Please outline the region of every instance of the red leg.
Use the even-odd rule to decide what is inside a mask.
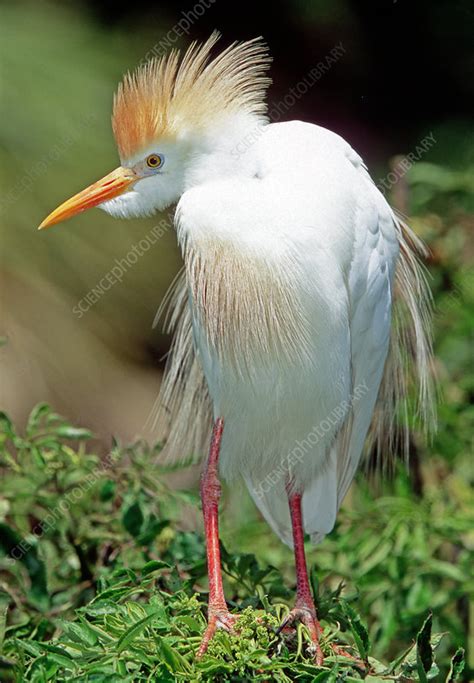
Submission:
[[[316,663],[321,666],[323,662],[323,654],[320,646],[319,639],[322,630],[316,615],[316,610],[310,587],[307,570],[304,545],[304,536],[301,503],[302,495],[299,493],[289,494],[289,504],[291,516],[297,584],[297,593],[295,606],[282,625],[281,630],[289,626],[294,622],[301,621],[308,629],[311,639]]]
[[[316,664],[323,665],[323,655],[319,641],[322,629],[318,620],[316,610],[309,583],[304,546],[304,536],[301,503],[302,495],[298,493],[288,495],[292,525],[292,529],[297,580],[297,593],[295,606],[281,626],[280,631],[284,630],[295,622],[300,621],[307,627],[312,643],[312,648]],[[342,647],[335,644],[329,644],[334,654],[349,658],[358,666],[364,668],[364,662],[346,652]]]
[[[206,540],[209,587],[208,625],[203,637],[197,656],[202,656],[206,651],[210,641],[219,627],[231,631],[236,620],[235,616],[231,615],[227,607],[223,590],[219,542],[218,515],[218,506],[221,493],[221,488],[218,476],[218,462],[224,423],[222,418],[218,418],[215,423],[213,431],[209,457],[201,479],[201,496]]]

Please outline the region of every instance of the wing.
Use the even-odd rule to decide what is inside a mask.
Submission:
[[[351,409],[332,449],[329,460],[337,466],[337,495],[336,510],[340,507],[358,468],[367,441],[368,450],[374,447],[379,467],[385,468],[395,453],[400,451],[408,457],[408,393],[418,394],[411,411],[428,433],[436,429],[435,389],[431,364],[432,352],[431,329],[431,295],[420,258],[426,255],[424,245],[403,221],[394,213],[378,190],[372,184],[368,189],[367,199],[357,215],[353,258],[347,281],[350,305],[352,384]],[[303,499],[306,530],[316,544],[326,536],[318,528],[318,493],[321,489],[321,482],[311,482]],[[401,412],[406,419],[396,421]]]
[[[384,199],[367,182],[365,194],[360,198],[358,209],[355,216],[353,254],[347,279],[351,356],[351,383],[350,410],[331,450],[329,460],[332,464],[333,471],[326,474],[336,478],[336,487],[331,487],[335,499],[332,503],[332,508],[339,509],[358,468],[380,387],[389,347],[393,293],[393,275],[398,252],[398,243],[394,224],[390,210]],[[315,542],[319,542],[325,535],[321,530],[320,518],[322,494],[330,488],[321,481],[312,481],[303,495],[303,510],[306,530]]]

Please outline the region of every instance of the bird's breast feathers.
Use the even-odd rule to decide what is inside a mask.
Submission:
[[[225,182],[186,193],[177,209],[177,232],[183,253],[195,329],[198,338],[217,359],[225,359],[231,366],[250,369],[263,365],[274,368],[284,362],[304,366],[314,361],[314,347],[328,341],[326,333],[347,332],[347,291],[344,283],[343,270],[337,262],[330,239],[322,238],[322,233],[332,234],[325,224],[320,231],[314,224],[314,216],[300,214],[307,209],[293,197],[294,206],[288,203],[279,185],[266,180],[261,182],[249,179],[231,187]],[[350,259],[350,243],[346,248],[346,260]]]
[[[298,294],[299,263],[287,253],[285,259],[276,264],[266,259],[264,255],[241,250],[235,246],[216,241],[208,241],[195,246],[187,245],[185,252],[185,266],[194,321],[210,351],[220,359],[235,367],[252,366],[299,358],[308,346],[310,331],[304,308]]]

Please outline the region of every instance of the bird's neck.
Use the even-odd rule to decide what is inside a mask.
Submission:
[[[239,113],[234,113],[214,125],[209,131],[201,137],[198,143],[198,150],[189,166],[186,176],[186,189],[214,180],[236,175],[251,177],[258,172],[256,145],[265,127],[269,123],[263,118],[253,114]]]

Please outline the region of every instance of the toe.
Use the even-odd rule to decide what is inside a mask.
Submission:
[[[323,665],[323,655],[319,641],[321,631],[321,627],[314,611],[310,609],[299,607],[295,607],[284,620],[277,631],[277,635],[281,633],[285,635],[292,630],[292,627],[295,622],[301,622],[308,630],[311,642],[308,649],[310,655],[318,666]]]
[[[225,630],[229,632],[233,632],[237,619],[238,618],[228,612],[223,612],[225,613],[220,613],[216,615],[216,628],[220,628]]]
[[[210,615],[207,627],[202,638],[200,646],[196,655],[198,659],[204,655],[208,648],[209,644],[216,633],[217,629],[222,629],[232,633],[238,618],[237,616],[230,614],[230,612],[222,610],[214,613]]]

